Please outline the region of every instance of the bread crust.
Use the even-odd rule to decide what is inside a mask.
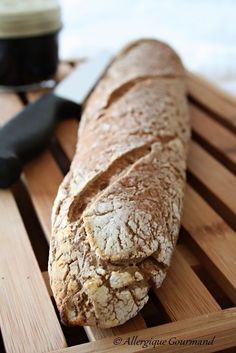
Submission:
[[[93,325],[106,328],[120,325],[136,315],[148,300],[148,292],[151,286],[159,287],[165,277],[178,236],[184,195],[187,148],[190,132],[189,116],[186,102],[184,69],[178,56],[168,45],[155,40],[145,39],[132,43],[117,55],[87,101],[79,128],[77,148],[70,170],[61,185],[54,203],[52,217],[52,233],[49,260],[49,272],[52,290],[63,322],[68,325]]]

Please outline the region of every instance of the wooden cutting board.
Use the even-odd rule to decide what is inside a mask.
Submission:
[[[150,293],[150,300],[138,316],[120,327],[105,330],[90,327],[66,328],[60,324],[48,281],[47,264],[51,207],[59,185],[68,169],[75,150],[78,121],[71,119],[60,123],[49,147],[25,167],[21,180],[10,190],[0,191],[0,322],[3,341],[0,344],[0,351],[11,353],[15,352],[37,353],[57,351],[62,353],[109,352],[151,352],[155,350],[159,352],[222,352],[228,347],[227,352],[236,352],[236,236],[234,232],[236,225],[236,137],[236,101],[199,77],[188,72],[189,105],[193,130],[188,163],[188,179],[180,237],[167,278],[161,288]],[[24,94],[0,93],[0,123],[7,121],[27,104],[41,95],[42,91]],[[170,338],[183,339],[211,339],[216,336],[212,345],[184,345],[168,344]],[[64,63],[60,64],[57,77],[59,81],[68,74],[77,63]],[[145,348],[136,340],[165,339],[167,343],[153,347],[154,343]]]

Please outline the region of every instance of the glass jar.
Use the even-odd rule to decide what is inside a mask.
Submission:
[[[61,28],[61,16],[59,4],[56,0],[0,0],[0,87],[5,89],[24,90],[34,87],[40,86],[44,86],[52,82],[53,77],[56,71],[58,63],[58,33]]]

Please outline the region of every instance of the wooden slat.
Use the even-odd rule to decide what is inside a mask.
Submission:
[[[236,213],[235,191],[236,189],[236,180],[233,174],[226,169],[226,168],[210,155],[199,145],[193,141],[190,144],[189,156],[188,161],[188,168],[212,193],[234,213]]]
[[[0,259],[1,284],[0,289],[0,315],[1,329],[7,353],[15,353],[19,352],[30,353],[36,353],[45,352],[66,346],[65,340],[44,283],[36,260],[13,197],[9,191],[0,191],[0,222],[1,236]]]
[[[204,256],[204,261],[215,280],[228,295],[236,305],[236,258],[235,254],[236,244],[236,235],[232,230],[214,210],[189,186],[187,186],[185,197],[184,210],[182,220],[182,224],[189,233],[191,237],[201,250]]]
[[[51,211],[54,199],[55,199],[59,186],[63,178],[63,176],[50,151],[49,150],[45,150],[36,158],[26,164],[24,168],[24,181],[26,186],[28,190],[41,225],[49,242],[50,239],[51,225]],[[66,127],[67,121],[61,123],[65,128],[66,132]]]
[[[86,343],[81,345],[68,348],[64,350],[58,350],[53,353],[102,353],[117,352],[131,353],[146,352],[150,353],[155,351],[161,353],[200,353],[202,352],[207,353],[216,352],[236,345],[236,309],[234,308],[222,311],[196,317],[191,319],[183,320],[151,328],[147,330],[142,330],[119,336],[123,343],[130,337],[135,336],[141,340],[160,339],[167,340],[167,344],[157,346],[155,349],[151,346],[145,348],[140,345],[125,344],[115,345],[114,340],[108,338],[95,342]],[[169,339],[174,337],[179,340],[184,339],[212,339],[215,335],[215,339],[213,345],[169,345],[168,343]]]
[[[90,341],[95,341],[108,337],[116,336],[119,335],[137,330],[146,329],[146,324],[143,318],[139,313],[135,318],[130,320],[124,324],[123,325],[108,329],[101,329],[94,327],[85,326],[84,328],[88,337]]]
[[[168,271],[167,276],[161,287],[157,290],[155,292],[172,321],[173,320],[181,320],[216,311],[221,310],[219,305],[211,295],[183,257],[181,253],[176,248],[170,268]]]
[[[47,238],[49,239],[51,228],[51,214],[52,200],[54,199],[58,189],[58,187],[61,182],[63,177],[59,168],[56,163],[51,154],[47,149],[45,151],[28,163],[26,165],[24,168],[24,180],[28,190],[30,191],[30,195],[34,206],[37,212],[38,217],[41,225]]]
[[[236,138],[234,134],[217,122],[209,117],[206,113],[195,106],[191,103],[190,108],[191,122],[194,130],[197,134],[205,140],[219,152],[226,156],[232,163],[236,163]]]
[[[217,87],[201,77],[190,72],[188,72],[188,90],[191,96],[202,104],[221,117],[227,122],[231,124],[232,126],[236,127],[236,98],[219,89]]]

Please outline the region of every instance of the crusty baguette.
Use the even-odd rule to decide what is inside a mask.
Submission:
[[[76,154],[72,162],[70,170],[61,185],[53,207],[51,244],[50,248],[49,271],[52,289],[63,323],[70,325],[96,325],[100,327],[112,327],[123,323],[136,315],[148,300],[148,291],[151,286],[159,287],[164,279],[179,232],[185,181],[187,146],[190,135],[190,126],[185,94],[184,70],[179,58],[173,50],[165,44],[155,40],[140,40],[125,48],[113,61],[86,103],[80,127]]]

